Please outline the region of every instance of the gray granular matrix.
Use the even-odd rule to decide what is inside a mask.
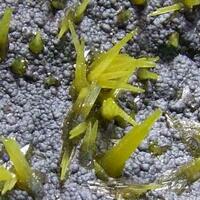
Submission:
[[[31,166],[45,175],[43,188],[44,192],[42,200],[114,200],[113,194],[104,189],[92,170],[87,170],[79,165],[78,160],[74,160],[70,167],[70,178],[60,185],[59,176],[59,165],[62,142],[61,135],[62,122],[71,105],[71,99],[69,93],[69,89],[73,75],[75,59],[75,52],[67,33],[65,41],[59,42],[56,37],[60,20],[69,6],[76,4],[76,0],[67,0],[65,9],[53,12],[50,6],[50,0],[0,0],[0,15],[2,15],[6,7],[10,7],[14,9],[9,36],[10,40],[9,52],[6,60],[0,64],[0,132],[2,136],[14,136],[21,146],[32,144],[34,148],[31,159]],[[92,0],[81,23],[77,28],[78,34],[85,39],[87,48],[100,51],[109,49],[113,44],[134,28],[139,27],[141,31],[134,41],[129,43],[122,51],[137,57],[149,55],[161,57],[155,70],[160,76],[158,82],[149,82],[146,93],[137,97],[136,104],[138,110],[137,121],[143,120],[155,107],[159,107],[179,119],[188,119],[198,122],[200,118],[200,57],[199,53],[200,47],[200,36],[199,32],[200,16],[200,11],[198,7],[191,11],[182,11],[176,14],[167,14],[151,18],[146,15],[159,7],[172,4],[172,0],[150,0],[145,8],[134,7],[128,0]],[[155,125],[146,139],[128,161],[124,170],[124,177],[132,180],[136,183],[150,183],[161,177],[168,170],[174,170],[192,159],[190,152],[187,152],[185,144],[182,144],[178,134],[168,125],[163,116]],[[172,191],[167,189],[149,192],[144,199],[153,200],[161,199],[172,200],[200,200],[200,180],[188,187],[186,191],[179,195]],[[22,57],[28,61],[27,78],[18,78],[10,72],[9,67],[16,57]],[[28,48],[28,43],[36,31],[40,31],[44,40],[45,48],[43,53],[37,56],[31,54]],[[169,35],[175,31],[180,34],[180,47],[172,52],[165,48]],[[166,152],[157,157],[147,151],[151,142],[156,142],[161,146],[169,146]],[[116,16],[121,9],[128,9],[132,14],[123,26],[119,26]],[[57,78],[61,83],[59,87],[44,88],[44,79],[50,74]],[[9,195],[9,199],[16,200],[32,200],[25,192],[14,190]],[[131,95],[127,95],[123,104],[128,109],[129,102],[134,100]]]

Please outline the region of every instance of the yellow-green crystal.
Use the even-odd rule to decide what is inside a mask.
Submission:
[[[12,10],[11,8],[7,8],[4,13],[2,19],[0,21],[0,62],[6,58],[9,46],[9,41],[8,36],[10,23],[12,14]]]
[[[97,156],[97,161],[103,168],[109,176],[113,177],[117,177],[121,176],[125,163],[129,158],[139,145],[149,133],[150,129],[158,118],[160,117],[162,113],[160,109],[158,109],[152,113],[145,121],[138,125],[137,125],[130,130],[114,147],[107,151],[102,155],[98,157]]]
[[[170,6],[168,6],[161,8],[159,8],[155,11],[149,14],[149,16],[155,16],[168,13],[180,10],[182,7],[183,9],[183,4],[179,3],[177,3]]]
[[[1,194],[3,195],[7,192],[11,190],[15,185],[17,181],[17,179],[15,175],[16,174],[14,174],[6,169],[2,166],[0,166],[0,183],[3,182],[3,186],[1,190]]]
[[[35,54],[39,54],[43,52],[44,48],[44,46],[42,38],[40,32],[37,32],[36,34],[31,40],[29,44],[29,48],[31,52]]]
[[[116,117],[120,117],[121,118],[125,121],[129,123],[134,126],[135,124],[136,126],[136,123],[132,117],[130,116],[118,106],[112,98],[109,98],[105,100],[104,99],[101,111],[102,115],[105,119],[111,120]]]
[[[27,66],[27,62],[22,58],[16,58],[13,62],[11,66],[10,67],[11,72],[20,77],[23,77],[26,73]]]
[[[146,1],[147,0],[131,0],[131,2],[135,5],[145,5]]]
[[[157,80],[159,78],[158,74],[157,74],[146,69],[139,69],[137,73],[137,75],[140,81],[141,80],[150,80],[148,79]]]

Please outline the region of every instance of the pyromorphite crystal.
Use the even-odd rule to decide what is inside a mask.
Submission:
[[[187,179],[187,182],[190,183],[191,183],[199,179],[200,177],[200,158],[199,158],[192,160],[192,161],[185,165],[181,167],[180,168],[177,173],[177,176],[180,177]]]
[[[90,123],[89,121],[88,126],[84,137],[80,148],[80,162],[83,166],[88,167],[90,166],[92,161],[93,161],[94,154],[96,153],[96,141],[98,129],[98,121],[94,121],[96,122],[92,125],[91,121]]]
[[[64,1],[62,0],[52,0],[51,3],[51,7],[54,9],[59,10],[64,8]]]
[[[4,59],[5,59],[6,56],[8,51],[9,43],[8,36],[10,21],[11,21],[12,9],[8,8],[5,11],[3,16],[0,22],[0,62]]]
[[[65,15],[61,22],[59,29],[58,38],[61,39],[64,35],[67,31],[68,33],[69,27],[69,21],[71,21],[71,22],[76,24],[80,22],[83,17],[85,11],[87,7],[90,2],[90,0],[83,0],[82,2],[73,9],[73,8],[68,9],[65,14]]]
[[[41,184],[39,179],[36,175],[32,170],[25,156],[22,152],[19,145],[14,139],[10,138],[3,140],[3,143],[12,163],[14,168],[14,172],[16,175],[17,181],[16,186],[20,189],[25,190],[30,194],[36,196],[37,196],[39,192],[41,189]],[[15,181],[15,179],[12,180]],[[12,184],[14,184],[13,181]]]
[[[20,77],[23,77],[25,75],[27,66],[27,62],[22,58],[16,58],[13,62],[10,68],[11,72]]]
[[[69,140],[70,139],[72,139],[78,136],[79,136],[84,133],[87,127],[87,123],[85,122],[83,122],[79,124],[69,132],[70,136]]]
[[[127,185],[125,184],[118,186],[117,185],[115,190],[118,196],[122,196],[124,200],[125,199],[128,200],[133,199],[131,200],[140,199],[139,197],[147,192],[147,191],[154,190],[160,187],[161,186],[151,183],[153,184],[129,184]]]
[[[184,165],[179,168],[175,171],[172,170],[171,173],[165,174],[164,175],[164,176],[157,180],[157,182],[165,187],[167,186],[170,189],[174,191],[179,194],[180,194],[187,188],[196,181],[199,180],[200,176],[200,158],[196,158]]]
[[[87,86],[89,85],[86,77],[87,68],[86,70],[86,63],[84,55],[85,47],[84,42],[83,40],[79,41],[78,36],[75,31],[73,23],[70,21],[68,21],[70,32],[71,30],[72,40],[74,44],[77,55],[76,63],[75,78],[73,82],[73,86],[76,92],[80,92],[81,89],[85,87],[89,87]]]
[[[146,2],[146,0],[131,0],[131,2],[135,5],[144,5]]]
[[[162,146],[162,147],[157,144],[159,143],[155,142],[153,142],[149,144],[149,149],[148,147],[149,152],[156,156],[162,155],[163,154],[167,151],[168,147],[169,146]]]
[[[179,45],[179,33],[177,32],[175,32],[171,34],[168,41],[168,44],[174,47],[175,48],[177,48]]]
[[[95,147],[97,132],[98,131],[102,130],[104,122],[109,123],[108,120],[116,119],[120,122],[125,120],[132,125],[136,125],[134,130],[122,139],[119,144],[120,147],[115,147],[104,155],[96,158],[98,163],[110,176],[119,177],[124,166],[125,162],[134,151],[147,134],[154,121],[160,116],[160,111],[157,111],[144,122],[140,125],[137,125],[131,117],[118,106],[117,101],[117,96],[122,89],[136,93],[144,92],[144,90],[128,83],[130,76],[139,68],[151,68],[155,66],[155,62],[158,58],[150,58],[146,57],[137,59],[126,54],[120,53],[120,50],[134,37],[137,32],[137,30],[130,32],[109,50],[100,54],[99,54],[88,66],[84,56],[84,40],[79,40],[73,25],[73,20],[68,20],[66,26],[67,30],[69,27],[77,56],[75,74],[75,78],[72,84],[73,100],[73,105],[70,111],[66,117],[63,124],[63,142],[61,168],[61,180],[64,180],[69,171],[69,163],[73,156],[73,153],[81,137],[83,137],[82,144],[80,148],[80,164],[88,167],[92,166],[94,157],[96,157]],[[116,153],[117,151],[122,152],[122,156]],[[99,120],[99,129],[96,122],[95,121]],[[61,34],[65,33],[64,28]]]
[[[45,78],[44,83],[44,84],[46,88],[50,88],[52,86],[56,87],[60,86],[60,82],[57,78],[52,75],[49,75],[49,76]]]
[[[18,180],[18,184],[19,184],[21,188],[28,188],[30,183],[31,183],[32,175],[32,171],[25,157],[21,151],[20,148],[19,144],[13,139],[5,139],[3,142],[4,145],[6,150],[7,151],[12,162],[14,166]]]
[[[64,35],[67,31],[68,33],[69,27],[69,21],[74,21],[74,14],[72,10],[70,9],[66,11],[65,15],[61,21],[59,28],[58,38],[61,39]]]
[[[75,11],[75,22],[80,22],[88,5],[90,2],[90,0],[83,0],[79,6],[78,5]]]
[[[159,8],[155,11],[149,14],[149,16],[155,16],[168,13],[171,12],[177,11],[181,9],[182,7],[183,9],[183,5],[180,3],[175,3],[177,4],[173,4],[173,5],[160,8]]]
[[[110,120],[116,117],[119,117],[123,119],[124,121],[128,122],[134,126],[135,124],[136,126],[136,122],[132,119],[132,117],[128,115],[125,111],[122,110],[112,98],[109,98],[105,100],[104,99],[101,111],[103,117],[106,119]]]
[[[44,48],[43,41],[40,33],[38,31],[36,34],[32,39],[29,44],[29,48],[31,52],[35,54],[39,54],[42,53],[42,52]]]
[[[196,6],[200,4],[200,0],[182,0],[183,4],[187,7],[191,9],[192,8],[195,6]]]
[[[160,117],[162,113],[160,109],[158,109],[152,113],[145,121],[131,129],[114,147],[107,151],[101,156],[97,157],[97,161],[103,168],[108,175],[112,177],[117,177],[121,176],[125,163],[140,144],[148,134],[150,129],[158,118]]]
[[[9,171],[2,166],[0,166],[0,182],[2,183],[2,187],[0,187],[1,193],[3,195],[10,190],[13,189],[14,185],[15,186],[17,179],[15,174]]]
[[[117,21],[119,25],[123,25],[127,20],[128,22],[128,20],[131,16],[131,11],[130,10],[126,10],[124,9],[120,11],[117,16]]]
[[[156,73],[152,72],[148,71],[150,70],[144,69],[138,69],[137,75],[140,81],[141,80],[147,80],[152,79],[153,80],[157,80],[159,77]]]

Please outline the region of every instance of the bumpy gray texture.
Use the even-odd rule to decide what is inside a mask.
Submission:
[[[1,15],[6,7],[11,6],[14,10],[9,37],[10,41],[9,52],[6,61],[0,64],[0,131],[3,136],[14,136],[21,145],[31,144],[35,147],[31,160],[33,168],[46,174],[43,200],[53,200],[57,199],[66,200],[110,200],[114,198],[109,191],[105,192],[102,187],[92,186],[91,182],[98,183],[93,171],[87,170],[80,166],[76,159],[71,166],[71,177],[61,186],[58,175],[60,153],[62,144],[61,135],[61,127],[64,117],[71,105],[71,100],[68,93],[73,74],[73,69],[75,53],[68,35],[63,43],[59,43],[56,37],[59,21],[64,14],[64,10],[58,11],[54,14],[49,6],[49,1],[42,0],[30,1],[1,0],[0,9]],[[200,15],[199,9],[195,8],[193,12],[187,11],[175,14],[167,14],[152,18],[147,17],[148,13],[163,5],[169,5],[172,1],[164,1],[150,0],[145,9],[140,9],[131,5],[128,0],[97,0],[91,0],[90,5],[82,22],[78,27],[78,32],[85,40],[88,49],[97,50],[108,50],[112,44],[122,38],[125,34],[137,27],[141,28],[141,32],[133,43],[132,41],[122,50],[134,56],[147,55],[161,56],[155,71],[161,76],[156,83],[148,83],[147,92],[139,96],[135,101],[138,109],[137,120],[141,122],[155,107],[159,107],[180,119],[199,121],[200,117],[200,67],[199,46],[200,37],[199,33]],[[132,156],[128,162],[124,171],[124,177],[130,178],[137,183],[151,183],[168,170],[172,170],[192,159],[185,146],[181,142],[178,134],[167,125],[166,120],[163,116],[155,125],[149,136]],[[189,189],[179,196],[168,190],[149,192],[145,199],[164,199],[168,200],[177,199],[189,199],[193,200],[200,199],[200,182],[196,181]],[[25,79],[16,77],[10,72],[9,67],[13,59],[20,56],[28,60],[28,74],[29,78]],[[42,55],[35,56],[28,51],[28,43],[34,32],[40,30],[46,47]],[[179,31],[181,40],[181,47],[171,55],[166,51],[161,51],[169,35],[175,31]],[[167,152],[157,158],[147,151],[150,141],[157,141],[160,146],[170,145]],[[50,73],[57,77],[61,82],[61,86],[57,88],[44,89],[43,79]],[[132,14],[130,18],[123,27],[119,27],[115,15],[123,8],[129,9]],[[25,192],[13,191],[8,197],[14,200],[31,199]],[[124,99],[124,106],[130,109],[134,97],[127,94]],[[74,5],[77,1],[67,1],[66,7]]]

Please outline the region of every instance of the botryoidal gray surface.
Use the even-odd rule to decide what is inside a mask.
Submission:
[[[64,200],[110,200],[115,199],[109,193],[104,191],[101,186],[92,187],[92,183],[98,182],[93,172],[85,169],[79,165],[76,159],[71,166],[71,176],[61,187],[58,175],[59,161],[62,142],[61,137],[61,127],[64,117],[72,104],[69,94],[69,89],[73,76],[75,53],[68,34],[65,41],[60,44],[56,38],[59,21],[64,14],[64,10],[53,13],[49,7],[49,0],[17,0],[1,0],[0,9],[1,15],[7,6],[14,8],[9,37],[10,41],[9,52],[6,61],[0,64],[0,133],[4,136],[13,136],[22,145],[31,144],[35,147],[30,161],[33,168],[46,174],[43,200],[53,200],[57,199]],[[147,17],[148,13],[164,5],[169,5],[172,1],[164,1],[150,0],[146,8],[142,10],[132,6],[128,0],[92,0],[83,20],[78,27],[78,32],[85,40],[88,49],[106,50],[110,48],[112,44],[122,38],[128,32],[138,27],[142,30],[134,42],[131,42],[122,50],[134,56],[159,55],[160,59],[155,70],[161,76],[157,82],[149,82],[147,92],[138,96],[135,101],[138,109],[137,120],[140,121],[158,106],[179,119],[188,119],[200,122],[200,57],[199,53],[200,47],[200,36],[199,32],[200,16],[198,7],[191,12],[180,12],[176,14],[167,14],[151,18]],[[167,126],[165,118],[163,116],[155,125],[147,138],[129,160],[124,171],[124,176],[138,183],[149,183],[160,177],[168,170],[177,168],[192,159],[190,153],[186,151],[186,146],[181,143],[179,135],[171,128]],[[147,193],[145,200],[159,199],[196,200],[200,199],[200,180],[189,186],[185,192],[178,196],[170,190],[164,190]],[[28,69],[27,73],[32,79],[17,78],[10,72],[9,67],[13,59],[19,56],[28,59]],[[34,32],[39,30],[44,38],[45,48],[44,53],[36,57],[28,51],[28,43]],[[161,51],[169,35],[175,31],[179,31],[182,41],[181,48],[169,56],[169,52]],[[171,147],[163,155],[156,157],[147,151],[150,141],[156,141],[161,146],[169,145]],[[50,72],[61,81],[61,87],[45,89],[43,80]],[[116,14],[123,8],[129,9],[132,15],[122,28],[117,25]],[[32,199],[23,191],[12,191],[9,197],[14,200]],[[129,109],[130,102],[135,99],[130,95],[125,95],[123,106]],[[70,1],[66,2],[66,9],[78,1]]]

